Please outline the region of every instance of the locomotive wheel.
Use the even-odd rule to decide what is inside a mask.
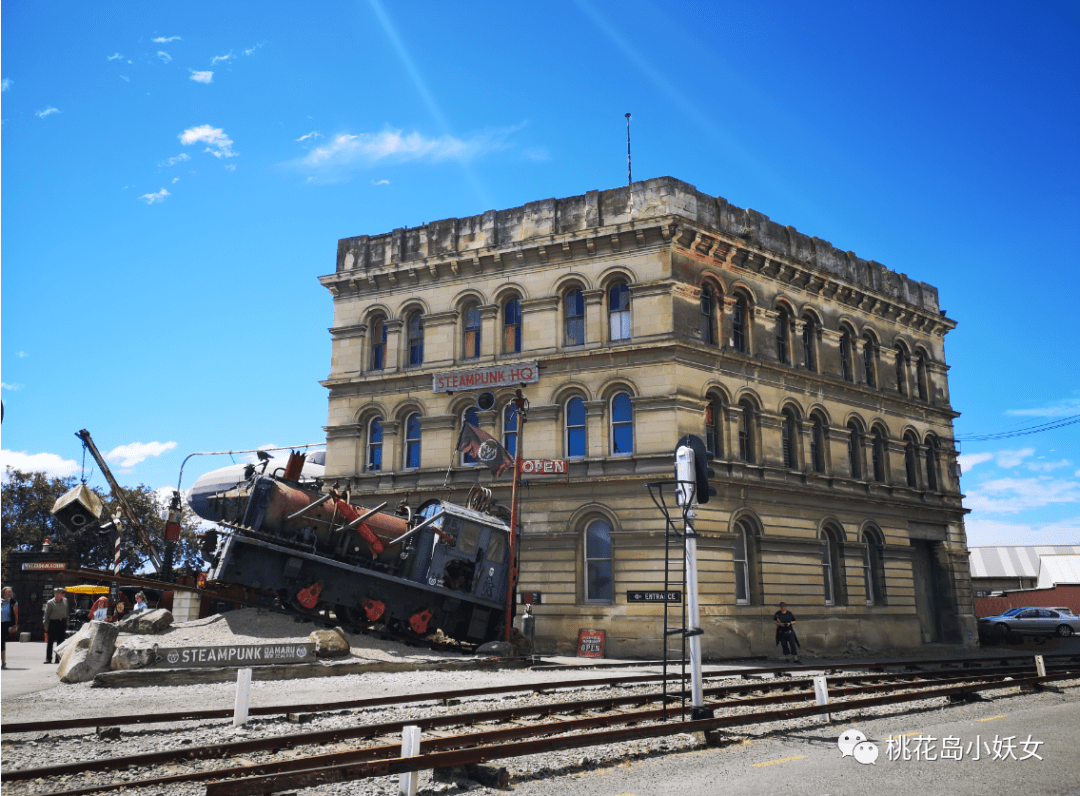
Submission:
[[[363,608],[346,606],[338,603],[334,608],[335,615],[341,623],[347,624],[363,628],[368,627],[369,623]]]

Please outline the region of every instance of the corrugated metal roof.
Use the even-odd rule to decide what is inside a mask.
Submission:
[[[1080,584],[1080,555],[1048,555],[1042,557],[1036,588],[1052,588],[1059,584],[1071,585]]]
[[[971,574],[972,578],[1038,578],[1040,570],[1040,557],[1058,555],[1080,555],[1080,546],[1059,545],[1055,546],[1010,546],[976,547],[969,548]]]

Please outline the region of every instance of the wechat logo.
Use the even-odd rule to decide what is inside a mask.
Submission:
[[[857,729],[852,729],[844,732],[839,738],[837,743],[843,757],[852,756],[861,764],[874,764],[879,755],[878,747],[873,743],[868,741],[865,735]]]

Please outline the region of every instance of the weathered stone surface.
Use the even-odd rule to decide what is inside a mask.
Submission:
[[[138,612],[122,620],[119,624],[119,632],[138,634],[156,634],[171,626],[173,619],[171,612],[163,608]]]
[[[63,657],[57,673],[61,682],[68,683],[86,682],[92,680],[96,674],[108,668],[114,652],[118,630],[115,624],[97,621],[88,622],[87,645],[74,644],[68,647]]]
[[[89,637],[93,622],[88,622],[83,624],[77,632],[55,647],[55,654],[60,657],[63,657],[67,650],[72,648],[79,647],[84,648],[89,645]]]
[[[476,655],[480,656],[506,658],[516,655],[513,645],[507,642],[501,641],[492,641],[484,644],[477,648]]]
[[[114,671],[136,669],[151,665],[154,654],[152,644],[144,647],[121,647],[115,650],[110,663],[109,668]]]
[[[518,628],[514,627],[511,630],[511,636],[510,643],[513,649],[513,654],[519,657],[526,657],[532,654],[532,642]]]
[[[317,630],[312,632],[309,637],[311,641],[315,643],[316,656],[320,658],[341,657],[350,654],[350,646],[339,627],[328,630]]]

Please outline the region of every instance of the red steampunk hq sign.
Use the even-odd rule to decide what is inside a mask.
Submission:
[[[436,373],[433,377],[433,391],[437,393],[519,385],[525,383],[534,383],[538,381],[538,363],[534,361],[501,366],[463,371]]]

